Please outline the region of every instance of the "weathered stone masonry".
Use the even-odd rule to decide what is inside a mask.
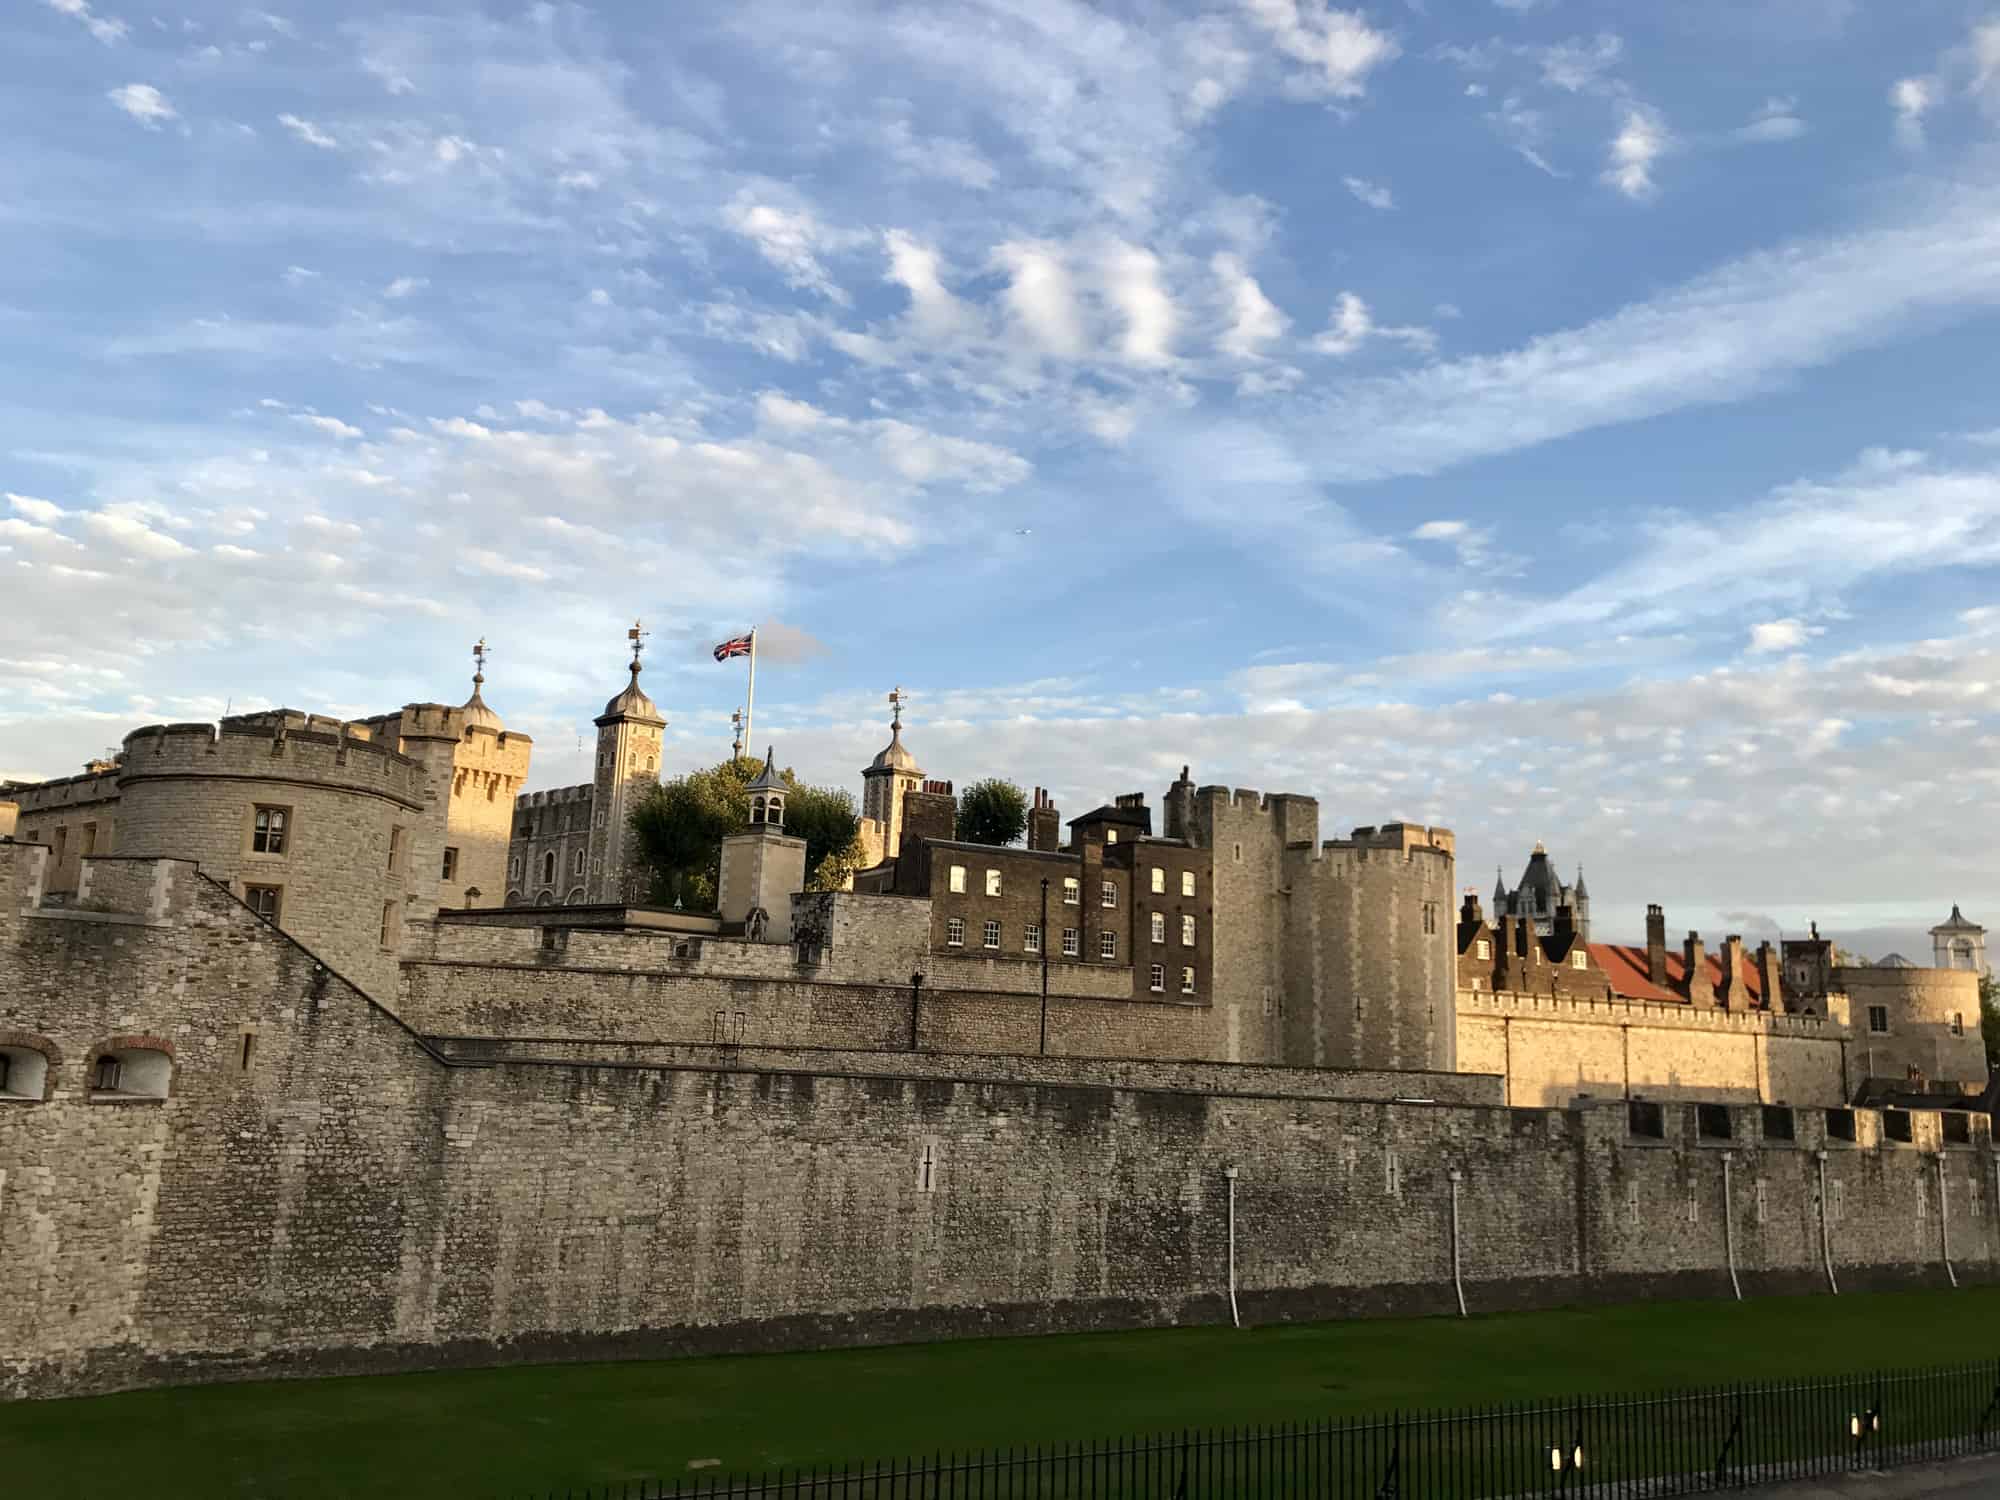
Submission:
[[[44,1396],[181,1379],[846,1342],[910,1336],[1213,1320],[1226,1315],[1225,1167],[1240,1168],[1238,1274],[1248,1319],[1450,1308],[1450,1172],[1460,1172],[1462,1273],[1474,1309],[1643,1294],[1724,1292],[1722,1152],[1732,1152],[1731,1225],[1746,1291],[1823,1287],[1817,1149],[1827,1149],[1831,1254],[1843,1289],[1884,1282],[1944,1283],[1947,1236],[1959,1280],[1990,1279],[2000,1258],[1992,1147],[1983,1115],[1853,1113],[1853,1143],[1829,1138],[1822,1111],[1792,1113],[1794,1141],[1768,1139],[1761,1109],[1667,1105],[1658,1137],[1631,1138],[1624,1107],[1565,1110],[1392,1101],[1405,1075],[1360,1076],[1347,1099],[1296,1094],[1290,1071],[1205,1064],[1183,1089],[1156,1065],[1059,1060],[1050,1076],[1002,1082],[927,1056],[905,1076],[801,1056],[758,1067],[752,1053],[519,1057],[501,1062],[447,1056],[183,861],[90,861],[74,906],[38,905],[46,850],[0,845],[0,1043],[48,1060],[43,1096],[0,1101],[0,1390]],[[166,1098],[103,1094],[91,1087],[94,1052],[140,1043],[172,1052]]]

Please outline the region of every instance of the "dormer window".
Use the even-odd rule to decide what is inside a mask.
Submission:
[[[1588,954],[1583,950],[1579,949],[1571,953],[1570,962],[1573,969],[1584,970],[1588,968]]]

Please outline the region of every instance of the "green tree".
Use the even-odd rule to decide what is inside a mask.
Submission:
[[[1989,972],[1981,977],[1980,984],[1981,1023],[1982,1033],[1989,1070],[2000,1071],[2000,984],[1996,984],[1995,976]]]
[[[987,779],[973,783],[960,794],[956,822],[956,838],[982,844],[1005,846],[1020,841],[1027,824],[1027,797],[1019,786],[1001,779]]]
[[[662,906],[678,901],[688,911],[713,911],[716,900],[722,839],[749,828],[749,785],[761,773],[762,763],[746,756],[661,782],[642,796],[631,817],[647,899]],[[859,824],[852,796],[844,790],[801,785],[789,767],[780,773],[792,791],[786,799],[785,832],[806,839],[806,865],[812,889],[835,889],[860,860]]]

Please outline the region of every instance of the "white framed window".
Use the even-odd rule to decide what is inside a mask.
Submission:
[[[1571,967],[1578,970],[1587,970],[1589,960],[1587,952],[1580,948],[1571,953]]]
[[[1062,898],[1063,904],[1076,905],[1080,903],[1080,885],[1078,879],[1071,877],[1065,877],[1063,881],[1063,893]]]
[[[1105,841],[1107,845],[1114,845],[1120,840],[1117,828],[1106,828]]]
[[[948,888],[951,893],[965,893],[967,889],[967,871],[965,866],[954,864],[949,867]]]
[[[1166,919],[1164,913],[1156,912],[1150,914],[1150,937],[1152,942],[1156,944],[1163,944],[1166,940]]]
[[[1165,966],[1161,964],[1155,963],[1150,966],[1150,990],[1154,993],[1160,993],[1164,992]]]
[[[1100,933],[1100,957],[1104,960],[1115,960],[1117,955],[1117,941],[1115,932],[1106,931]]]
[[[985,895],[989,897],[999,897],[1002,893],[1002,871],[988,868],[985,872]]]
[[[253,852],[271,855],[281,855],[285,852],[288,834],[289,808],[258,805],[254,809],[251,847]]]
[[[1118,888],[1115,882],[1110,880],[1102,880],[1101,885],[1101,903],[1104,908],[1115,908],[1118,904]]]
[[[1001,924],[996,920],[986,920],[983,924],[983,946],[989,950],[997,950],[1001,944]]]
[[[1077,957],[1080,953],[1080,941],[1078,929],[1072,928],[1063,928],[1061,951],[1064,957]]]
[[[580,848],[573,853],[572,870],[574,875],[583,875],[585,866],[585,851]]]
[[[946,940],[948,946],[959,947],[964,946],[965,928],[964,919],[956,917],[952,917],[947,920],[946,927]]]
[[[1481,960],[1490,960],[1492,955],[1490,941],[1486,939],[1478,939],[1475,945],[1475,956]]]
[[[1189,870],[1181,872],[1181,893],[1184,898],[1193,898],[1196,894],[1196,877],[1194,871]]]
[[[1150,891],[1155,894],[1164,894],[1166,885],[1166,871],[1161,867],[1156,866],[1151,869],[1150,876]]]
[[[1193,966],[1182,966],[1181,971],[1181,992],[1185,995],[1192,995],[1196,993],[1196,972]]]
[[[1181,946],[1186,947],[1194,947],[1196,942],[1196,918],[1190,914],[1183,914],[1181,921]]]
[[[1024,933],[1024,951],[1031,954],[1040,953],[1042,948],[1042,928],[1037,924],[1027,924]]]

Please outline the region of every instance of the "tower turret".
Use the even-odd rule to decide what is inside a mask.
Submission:
[[[639,899],[631,814],[644,790],[657,783],[663,735],[667,721],[639,684],[645,630],[637,619],[627,634],[632,651],[627,687],[607,702],[604,712],[594,720],[598,729],[592,824],[586,882],[568,898],[596,903],[614,903]]]
[[[882,858],[895,859],[900,851],[904,796],[922,787],[924,775],[914,756],[900,740],[901,712],[905,696],[899,685],[887,696],[892,709],[892,737],[889,743],[862,772],[864,787],[862,817],[875,820],[881,831]]]

